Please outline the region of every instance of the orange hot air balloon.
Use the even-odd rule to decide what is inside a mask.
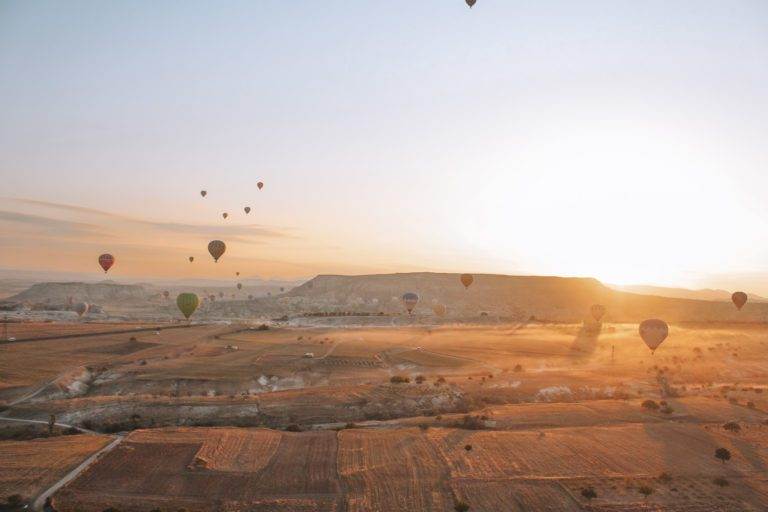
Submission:
[[[194,262],[194,256],[190,256],[188,259],[190,263]]]
[[[642,322],[639,327],[640,336],[653,353],[667,337],[669,332],[668,325],[663,320],[655,319],[649,319]]]
[[[245,213],[248,214],[250,213],[251,209],[249,206],[246,206],[244,209]]]
[[[461,282],[465,287],[465,289],[469,289],[467,288],[473,283],[474,279],[473,275],[471,274],[462,274],[460,277]]]
[[[214,259],[216,263],[219,258],[223,255],[226,250],[226,246],[224,242],[219,240],[214,240],[208,243],[208,250],[211,255]]]
[[[446,307],[444,305],[440,304],[436,304],[434,305],[433,305],[432,309],[435,314],[436,315],[441,317],[445,315],[446,311]]]
[[[732,294],[732,301],[739,311],[747,303],[748,297],[746,293],[739,291]]]
[[[409,314],[411,314],[414,308],[419,301],[419,297],[416,293],[408,292],[402,296],[402,300]]]
[[[207,193],[207,191],[205,190],[201,190],[200,193],[202,197],[206,197]]]
[[[225,211],[222,215],[223,218],[226,219],[228,218],[228,213],[226,212]]]
[[[606,309],[604,305],[596,304],[590,307],[590,312],[595,321],[600,322],[602,318],[605,315]]]
[[[237,289],[240,290],[242,289],[243,285],[241,283],[237,283]]]
[[[98,261],[105,273],[107,273],[109,269],[114,265],[115,259],[111,254],[106,253],[99,256]]]
[[[238,270],[236,273],[236,276],[239,276],[240,274],[240,273]]]
[[[260,191],[262,189],[264,185],[261,181],[257,183],[257,186]]]

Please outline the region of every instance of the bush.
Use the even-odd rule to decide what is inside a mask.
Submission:
[[[513,370],[515,373],[519,373],[523,371],[523,369],[522,365],[518,364],[516,364]]]
[[[669,473],[665,472],[663,472],[659,475],[658,480],[660,483],[667,484],[671,482],[672,481],[672,477]]]
[[[417,384],[421,384],[426,380],[424,376],[423,375],[419,375],[415,377],[415,381]]]
[[[581,495],[588,500],[591,500],[597,498],[597,494],[594,488],[590,486],[591,487],[582,488],[581,491]]]
[[[297,424],[291,424],[286,427],[286,431],[293,432],[302,432],[303,429]]]
[[[265,324],[262,324],[258,326],[256,330],[259,331],[265,331],[269,330],[269,326]],[[287,318],[286,319],[287,321]]]
[[[653,494],[654,490],[654,489],[649,486],[641,486],[638,488],[638,492],[647,498],[649,495]]]
[[[748,401],[746,404],[746,406],[750,409],[755,409],[755,403],[752,401]]]
[[[457,512],[468,512],[470,509],[469,505],[462,501],[457,501],[454,506],[454,511]]]
[[[410,383],[410,378],[402,376],[396,375],[397,376],[393,376],[390,378],[390,382],[394,384],[406,383]]]
[[[134,336],[131,336],[129,339],[130,342],[136,342],[137,340],[138,339]]]
[[[723,464],[727,461],[731,459],[731,455],[730,451],[725,448],[716,448],[714,456],[722,461]]]
[[[646,400],[642,403],[642,407],[645,409],[651,410],[655,411],[659,409],[659,404],[658,404],[653,400]]]
[[[422,431],[425,431],[429,429],[429,424],[425,423],[419,423],[418,426]]]
[[[729,484],[728,480],[722,477],[718,477],[713,480],[714,484],[720,487],[725,487],[729,485]]]
[[[473,448],[471,444],[468,444],[464,446],[465,451],[470,452],[468,451],[472,451]]]
[[[741,429],[740,425],[737,422],[733,421],[729,421],[724,424],[723,427],[725,430],[736,433],[739,433]]]
[[[666,405],[660,409],[660,412],[664,414],[670,414],[674,412],[674,409],[671,407],[667,405]]]
[[[23,497],[19,494],[15,494],[8,496],[6,501],[9,507],[16,507],[21,506],[21,505],[23,501]]]

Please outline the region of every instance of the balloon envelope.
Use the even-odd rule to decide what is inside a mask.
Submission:
[[[462,284],[467,288],[472,284],[474,280],[473,275],[469,274],[462,274],[460,278]]]
[[[81,317],[86,314],[89,310],[90,309],[90,305],[89,304],[84,302],[80,302],[75,305],[73,309],[77,313],[79,317]]]
[[[223,218],[226,219],[228,218],[228,213],[224,212],[222,215]]]
[[[239,291],[240,290],[242,289],[242,285],[241,283],[237,283],[237,287]]]
[[[99,256],[98,261],[105,273],[113,266],[115,259],[111,254],[106,253]]]
[[[599,322],[605,314],[606,310],[605,306],[598,304],[596,304],[590,307],[590,312],[595,321]]]
[[[260,191],[262,189],[264,185],[263,182],[259,182],[258,181],[257,186]]]
[[[654,352],[668,336],[668,325],[664,321],[657,319],[649,319],[642,322],[639,327],[639,332],[641,337],[648,347]]]
[[[194,313],[197,308],[199,304],[199,299],[197,295],[193,293],[182,293],[177,296],[177,305],[179,309],[187,320]]]
[[[206,197],[207,193],[207,191],[203,190],[201,190],[200,193],[202,197]]]
[[[163,292],[163,296],[167,299],[169,296],[170,292],[166,290],[166,291]]]
[[[224,242],[219,240],[214,240],[208,243],[208,250],[211,255],[217,263],[219,258],[223,255],[226,249],[226,246]]]
[[[192,256],[191,256],[188,258],[190,263],[194,261],[194,257]]]
[[[738,291],[738,292],[733,293],[732,297],[732,301],[739,311],[747,303],[748,297],[746,293]]]
[[[250,213],[251,209],[249,206],[246,206],[244,209],[245,213],[248,214]]]
[[[414,308],[419,301],[419,297],[416,293],[408,292],[402,296],[402,300],[408,312],[411,313]]]
[[[442,317],[443,316],[444,316],[446,312],[446,308],[444,305],[440,304],[434,304],[432,308],[434,313],[438,316]]]
[[[477,0],[465,0],[467,5],[471,8],[475,5],[476,1]]]

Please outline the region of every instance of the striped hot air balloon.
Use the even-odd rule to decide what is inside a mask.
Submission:
[[[98,261],[100,266],[101,266],[105,273],[107,273],[109,269],[114,265],[115,259],[113,255],[106,253],[99,256]]]

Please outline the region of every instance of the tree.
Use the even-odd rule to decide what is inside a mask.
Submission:
[[[657,403],[653,400],[646,400],[642,403],[642,407],[645,409],[652,410],[654,411],[659,409],[659,404]]]
[[[665,472],[663,472],[659,475],[658,480],[660,483],[667,484],[671,482],[672,481],[672,477],[669,473]]]
[[[14,494],[7,497],[7,504],[11,507],[17,507],[21,505],[23,501],[23,497],[18,494]]]
[[[592,501],[590,500],[597,498],[597,494],[594,488],[590,486],[591,487],[582,488],[581,491],[581,495],[588,500]]]
[[[729,421],[724,424],[723,427],[725,430],[736,433],[739,433],[741,429],[740,425],[737,422],[733,421]]]
[[[722,448],[717,448],[715,451],[715,457],[721,460],[723,464],[727,461],[731,459],[731,455],[730,451],[725,448],[720,447]]]
[[[472,451],[473,448],[471,444],[468,444],[464,446],[465,451],[470,452],[468,451]]]
[[[720,487],[725,487],[729,485],[729,484],[728,480],[722,477],[718,477],[713,480],[714,484]]]
[[[54,414],[50,414],[49,417],[48,424],[48,428],[49,434],[53,434],[54,427],[56,422],[56,418]]]

